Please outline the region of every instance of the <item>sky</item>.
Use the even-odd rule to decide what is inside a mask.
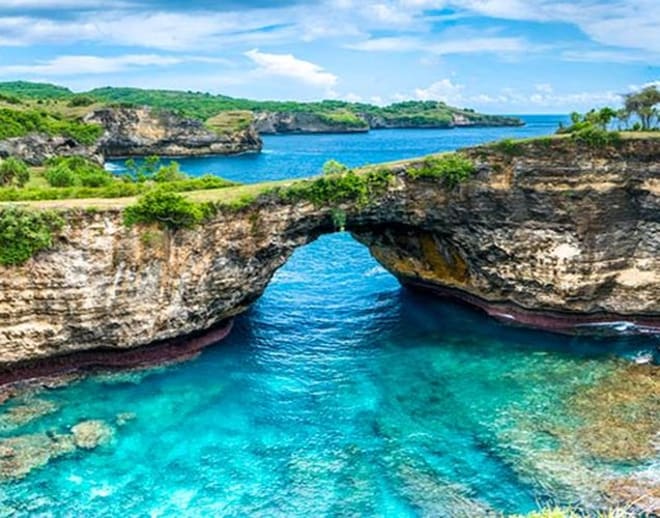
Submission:
[[[80,91],[102,86],[127,86],[201,91],[247,98],[309,100],[329,98],[384,104],[408,99],[437,100],[490,113],[564,113],[606,105],[620,105],[620,94],[660,81],[660,0],[316,0],[198,0],[0,0],[0,81],[21,80],[54,82]]]

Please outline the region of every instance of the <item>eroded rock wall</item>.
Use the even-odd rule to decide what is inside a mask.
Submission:
[[[182,118],[166,111],[158,111],[148,108],[104,108],[90,113],[84,118],[85,122],[99,124],[106,130],[96,146],[106,157],[146,156],[152,155],[165,156],[185,156],[219,154],[234,154],[260,151],[263,143],[253,127],[227,134],[219,134],[206,127],[198,120]]]
[[[565,140],[524,144],[515,156],[487,148],[468,150],[479,171],[472,179],[451,189],[438,179],[411,179],[404,171],[415,163],[392,165],[395,176],[388,190],[365,207],[350,202],[339,206],[347,214],[347,227],[386,268],[407,284],[454,295],[508,319],[535,326],[567,331],[574,325],[624,320],[652,329],[660,327],[660,139],[625,141],[619,148],[594,149]],[[238,212],[224,211],[202,227],[170,233],[151,227],[126,229],[120,210],[70,211],[54,249],[41,253],[21,267],[0,268],[0,366],[81,351],[133,348],[206,330],[242,312],[261,295],[272,276],[296,248],[334,229],[330,207],[318,207],[306,202],[288,202],[271,195]]]

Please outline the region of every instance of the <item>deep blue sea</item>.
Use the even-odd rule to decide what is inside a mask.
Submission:
[[[64,387],[23,395],[1,407],[7,415],[16,406],[47,408],[44,415],[19,425],[0,425],[0,437],[12,437],[49,431],[63,434],[81,420],[102,420],[114,428],[114,439],[94,450],[80,450],[43,463],[22,479],[0,484],[0,515],[73,516],[264,516],[392,516],[478,517],[527,512],[547,503],[591,505],[601,481],[624,474],[649,473],[659,478],[657,459],[622,466],[591,457],[574,448],[573,434],[583,421],[570,411],[569,399],[630,367],[630,359],[655,347],[657,337],[577,338],[507,327],[471,309],[404,290],[346,233],[325,236],[296,252],[250,311],[239,317],[230,337],[188,362],[144,372],[93,376]],[[520,128],[376,131],[369,134],[266,137],[263,154],[228,158],[183,159],[183,169],[193,174],[212,173],[238,181],[251,182],[314,174],[331,157],[352,166],[420,155],[507,137],[522,137],[552,133],[561,117],[537,116]]]

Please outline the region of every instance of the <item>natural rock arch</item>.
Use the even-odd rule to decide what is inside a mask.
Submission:
[[[641,330],[660,330],[660,138],[628,139],[618,146],[595,149],[566,140],[534,141],[520,146],[515,156],[488,146],[467,151],[479,168],[473,179],[450,189],[437,180],[412,178],[404,173],[409,164],[394,165],[395,180],[385,193],[364,206],[353,203],[342,204],[348,230],[405,284],[460,298],[506,320],[567,332],[586,324],[625,321]],[[0,272],[0,365],[14,378],[19,365],[52,367],[68,355],[88,355],[90,364],[123,362],[107,351],[129,351],[122,358],[148,359],[157,344],[163,350],[184,354],[226,334],[228,322],[262,294],[272,276],[296,248],[333,229],[332,208],[266,196],[238,211],[223,211],[203,227],[171,233],[153,228],[125,228],[120,209],[69,212],[61,241],[53,250],[42,253],[25,265]]]

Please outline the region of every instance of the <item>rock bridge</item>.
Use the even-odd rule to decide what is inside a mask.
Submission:
[[[515,150],[489,145],[465,151],[478,167],[473,178],[451,189],[437,179],[413,178],[405,172],[416,164],[412,161],[388,165],[396,175],[387,190],[365,206],[349,202],[331,208],[265,195],[243,209],[222,211],[204,226],[171,232],[153,227],[128,229],[123,225],[121,207],[96,210],[68,209],[65,214],[66,224],[54,249],[41,253],[21,267],[0,268],[0,382],[83,365],[124,365],[189,354],[225,336],[232,318],[244,311],[262,294],[272,276],[295,250],[325,233],[336,231],[331,213],[339,207],[346,215],[346,230],[369,248],[373,256],[405,285],[461,299],[505,321],[563,332],[586,331],[613,325],[641,332],[660,331],[660,138],[627,138],[616,146],[594,147],[567,139],[542,139],[516,145]]]

